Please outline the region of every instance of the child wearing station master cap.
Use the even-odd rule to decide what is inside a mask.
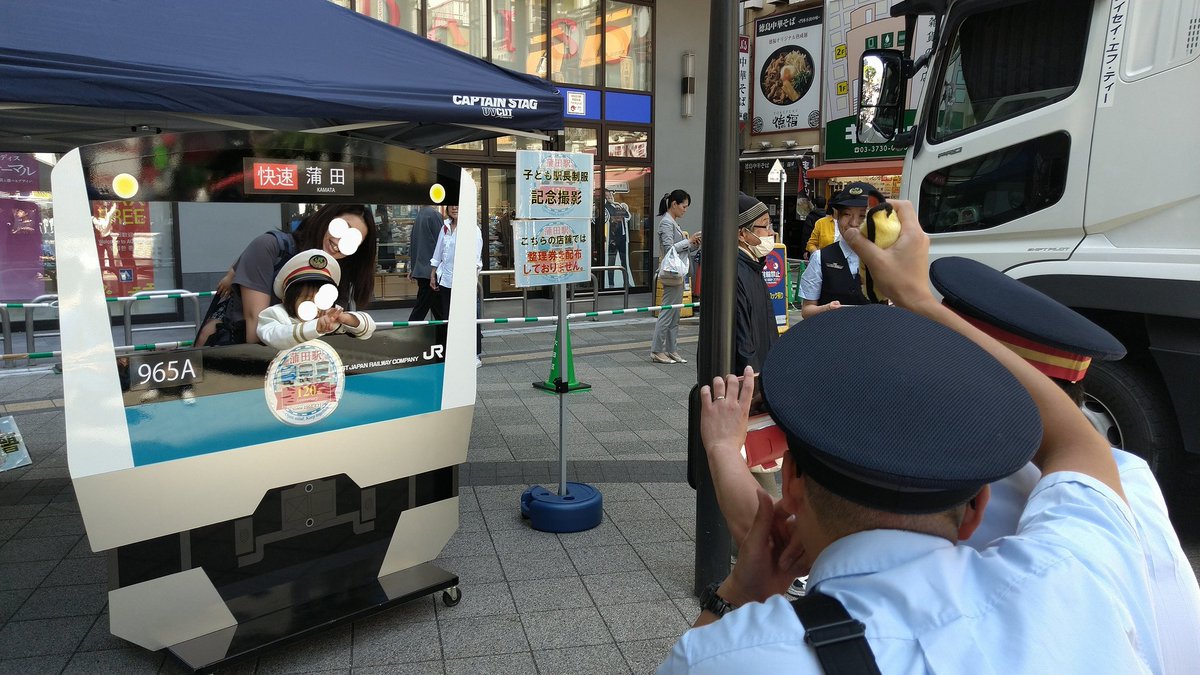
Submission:
[[[334,333],[345,333],[359,339],[367,339],[375,332],[376,324],[367,313],[359,311],[345,311],[335,305],[341,274],[338,261],[320,249],[310,249],[294,256],[281,268],[274,281],[273,293],[284,300],[279,304],[273,305],[260,312],[256,333],[263,343],[280,350],[291,348],[303,342]]]

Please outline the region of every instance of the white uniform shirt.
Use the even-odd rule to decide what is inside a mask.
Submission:
[[[810,255],[808,264],[801,277],[800,284],[800,294],[803,300],[819,301],[823,284],[821,261],[821,253],[819,249]],[[852,275],[857,275],[859,268],[859,257],[839,236],[837,243],[845,256]]]
[[[449,220],[446,220],[444,225],[439,231],[438,239],[430,263],[436,274],[439,285],[449,288],[453,288],[454,264],[457,238],[462,225],[451,229]],[[476,240],[476,270],[482,270],[482,251],[483,245],[481,231],[477,228],[473,228]]]
[[[1100,481],[1077,473],[1057,472],[1042,479],[1032,494],[1016,535],[982,551],[932,536],[896,530],[876,530],[849,535],[833,543],[815,560],[808,587],[839,599],[851,616],[866,624],[866,636],[882,673],[994,674],[1033,673],[1153,673],[1161,668],[1156,651],[1139,629],[1146,625],[1144,565],[1128,506]],[[743,606],[713,624],[686,632],[658,673],[822,673],[814,652],[803,640],[804,629],[784,596],[774,596],[766,602]]]
[[[260,313],[256,331],[259,338],[264,344],[280,350],[288,349],[309,340],[316,339],[325,335],[317,331],[317,320],[304,321],[291,317],[281,303],[267,307]],[[355,328],[340,324],[332,333],[344,333],[360,339],[369,339],[376,329],[376,324],[370,315],[364,312],[347,312],[359,318],[359,326]]]
[[[1163,673],[1183,675],[1200,671],[1200,585],[1169,518],[1162,492],[1148,465],[1142,458],[1114,448],[1112,452],[1118,467],[1123,489],[1134,517],[1149,575],[1150,601],[1153,607],[1158,647],[1162,655]],[[981,550],[997,539],[1014,533],[1025,501],[1040,477],[1038,469],[1031,464],[1009,477],[991,485],[991,497],[984,513],[984,520],[966,544]]]

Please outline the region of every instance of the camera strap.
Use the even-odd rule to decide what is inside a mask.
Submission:
[[[833,597],[819,593],[810,593],[791,602],[801,623],[806,628],[804,641],[813,647],[826,675],[879,675],[880,671],[865,635],[865,625],[851,617],[841,603]]]

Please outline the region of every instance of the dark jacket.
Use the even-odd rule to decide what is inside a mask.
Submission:
[[[746,366],[750,365],[756,372],[761,372],[761,368],[771,347],[779,337],[768,289],[762,275],[763,263],[739,249],[736,269],[734,352],[734,373],[740,375]]]
[[[409,269],[413,278],[429,279],[431,275],[431,267],[430,263],[438,237],[439,230],[442,226],[444,221],[440,213],[433,206],[425,206],[420,209],[415,219],[410,238],[409,259]]]

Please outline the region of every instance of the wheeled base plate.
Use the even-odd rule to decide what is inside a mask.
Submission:
[[[217,666],[250,657],[262,651],[307,638],[337,625],[363,618],[399,604],[443,590],[442,601],[451,607],[461,599],[457,576],[428,562],[378,578],[375,582],[337,594],[314,599],[304,604],[290,606],[240,623],[234,626],[171,646],[167,650],[192,672],[207,672]]]
[[[522,516],[529,519],[533,528],[544,532],[577,532],[591,529],[599,525],[602,519],[602,496],[600,492],[588,484],[568,482],[566,494],[561,496],[539,485],[527,489],[521,496],[521,510]]]

